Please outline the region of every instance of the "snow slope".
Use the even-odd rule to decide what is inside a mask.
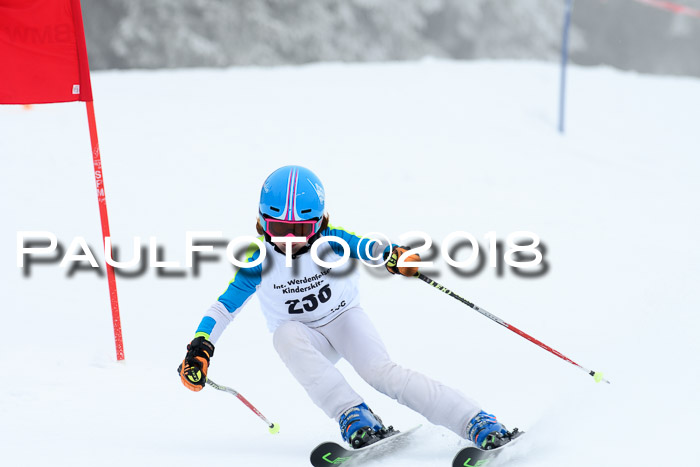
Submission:
[[[568,135],[555,133],[558,71],[554,65],[524,62],[428,62],[363,65],[329,64],[290,68],[94,73],[93,80],[112,234],[127,256],[134,236],[156,236],[168,260],[184,263],[186,230],[221,230],[227,239],[252,234],[260,185],[270,171],[289,162],[312,167],[324,181],[331,221],[357,232],[381,231],[394,238],[413,229],[427,231],[438,244],[450,231],[467,230],[481,240],[491,230],[503,241],[510,232],[530,229],[543,239],[549,271],[541,277],[526,279],[506,267],[501,276],[488,266],[474,276],[459,274],[438,257],[427,272],[445,285],[587,367],[604,372],[612,385],[595,384],[589,376],[419,281],[392,277],[361,267],[363,301],[396,361],[462,389],[508,425],[527,430],[529,436],[513,449],[512,466],[607,466],[654,465],[643,448],[660,443],[675,446],[662,456],[666,465],[692,465],[695,449],[684,444],[695,435],[700,406],[697,231],[700,99],[700,80],[643,76],[600,68],[570,70]],[[16,231],[54,231],[65,248],[75,236],[84,236],[100,260],[101,238],[83,104],[0,108],[0,187],[2,191],[0,357],[5,382],[0,387],[0,446],[5,466],[189,466],[199,462],[213,466],[306,465],[308,452],[319,441],[339,438],[337,426],[312,404],[276,356],[255,298],[219,341],[209,376],[237,389],[282,427],[276,437],[234,397],[212,390],[193,394],[181,387],[175,371],[204,310],[225,289],[233,269],[225,260],[203,263],[199,276],[182,267],[184,277],[162,278],[152,268],[136,278],[118,278],[127,361],[115,363],[106,280],[90,270],[78,270],[72,277],[56,263],[34,265],[28,278],[16,265]],[[373,466],[446,466],[463,441],[368,387],[341,361],[343,371],[385,421],[400,428],[425,423],[419,443]]]

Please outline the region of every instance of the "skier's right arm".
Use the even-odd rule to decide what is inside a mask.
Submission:
[[[188,351],[182,363],[178,369],[183,384],[189,389],[195,391],[201,390],[206,383],[207,373],[210,360],[214,352],[214,344],[218,339],[223,331],[254,293],[261,282],[262,264],[251,268],[237,269],[225,292],[218,299],[206,312],[198,327],[193,340],[187,347]],[[246,253],[246,263],[254,262],[261,253],[253,243]]]

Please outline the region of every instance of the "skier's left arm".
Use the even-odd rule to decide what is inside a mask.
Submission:
[[[321,234],[324,236],[332,236],[341,238],[350,246],[350,257],[354,259],[360,259],[372,264],[381,264],[383,261],[383,254],[389,251],[390,246],[385,246],[379,241],[365,237],[360,236],[341,227],[331,225]],[[337,242],[330,241],[329,244],[334,252],[339,255],[344,255],[343,246]]]
[[[408,247],[393,244],[385,246],[383,243],[377,240],[359,236],[340,227],[329,225],[327,229],[323,232],[323,236],[335,236],[341,238],[347,242],[350,248],[350,257],[354,259],[360,259],[372,264],[380,264],[387,260],[386,266],[387,270],[393,274],[398,273],[405,276],[414,276],[417,272],[419,268],[415,267],[397,266],[397,262],[399,257],[408,251]],[[339,255],[343,255],[343,249],[341,244],[331,241],[329,243],[334,252]],[[404,259],[408,262],[415,262],[420,261],[419,255],[415,254],[411,254]]]

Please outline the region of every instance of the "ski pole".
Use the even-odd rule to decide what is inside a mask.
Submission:
[[[268,429],[271,434],[275,434],[279,433],[279,425],[271,422],[255,407],[242,395],[238,392],[232,388],[225,386],[219,385],[207,377],[206,384],[218,390],[229,393],[235,396],[252,411],[259,417],[268,425]]]
[[[544,349],[584,371],[593,377],[596,382],[604,382],[610,385],[610,381],[604,378],[602,373],[590,370],[580,365],[562,354],[517,328],[460,296],[428,277],[423,274],[418,272],[415,276],[430,285],[465,304],[481,314],[521,336]]]

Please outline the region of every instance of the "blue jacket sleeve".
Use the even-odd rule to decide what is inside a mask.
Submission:
[[[261,281],[262,263],[252,268],[245,268],[237,270],[224,293],[218,299],[231,314],[241,307],[256,290]],[[247,257],[247,263],[254,262],[260,255],[260,251],[256,249],[254,253]]]
[[[378,241],[362,237],[353,232],[350,232],[341,227],[329,225],[327,229],[323,231],[322,236],[334,236],[339,237],[346,241],[350,247],[350,257],[354,259],[361,259],[367,261],[376,261],[379,252],[375,252],[376,247],[380,245]],[[329,243],[334,252],[339,255],[343,255],[343,248],[339,243],[330,241]],[[391,249],[388,245],[383,251],[384,254]],[[383,259],[379,258],[380,262]]]
[[[227,288],[214,304],[209,308],[202,319],[194,337],[202,336],[215,343],[225,328],[233,319],[243,306],[257,290],[257,286],[261,283],[262,266],[261,264],[251,268],[239,268],[235,273]],[[246,253],[246,263],[253,262],[259,258],[260,252],[256,244],[251,244]]]

